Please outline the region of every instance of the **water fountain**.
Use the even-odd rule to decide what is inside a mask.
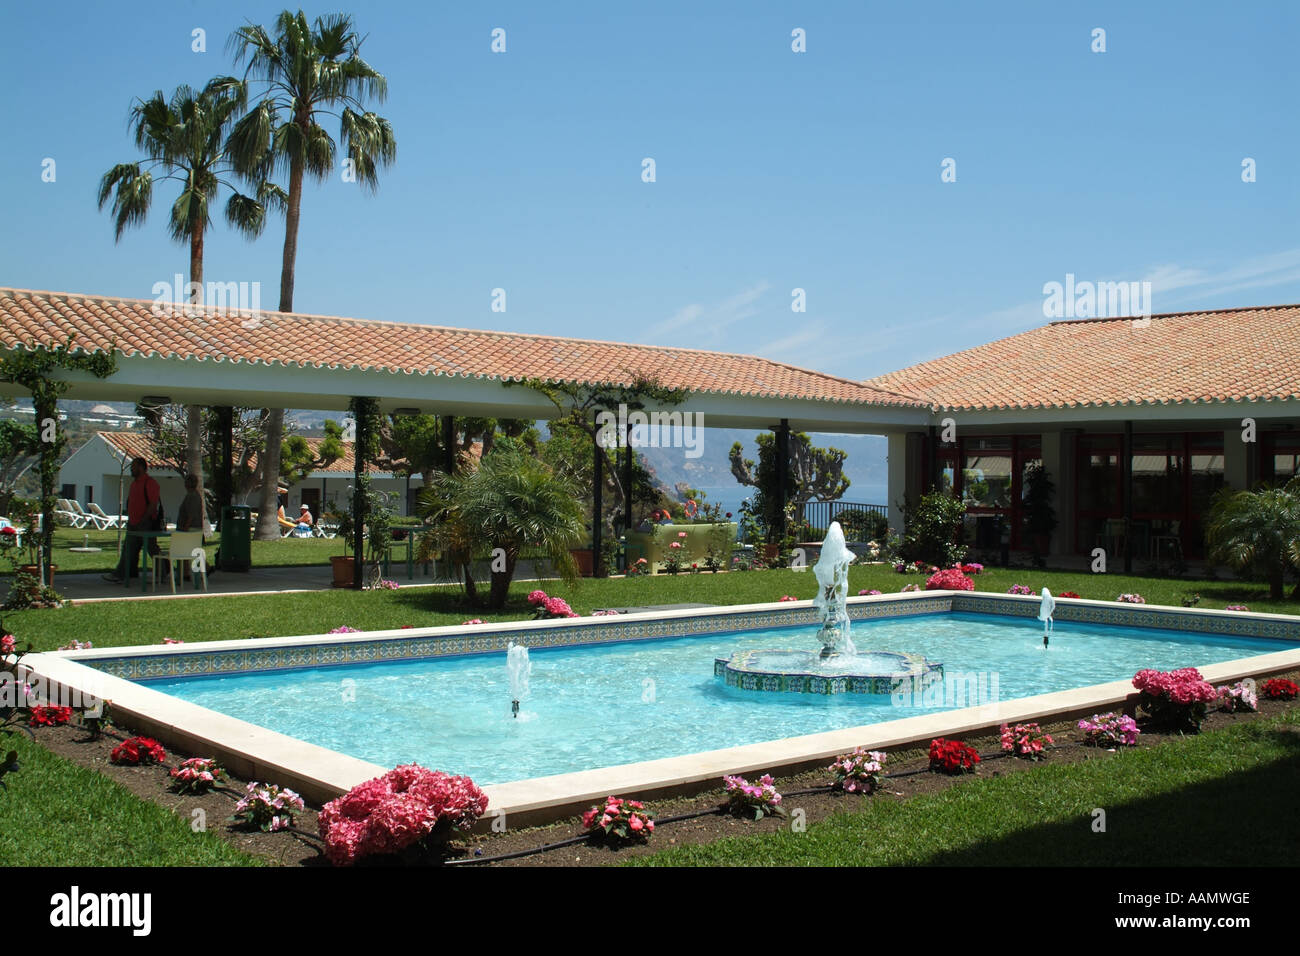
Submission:
[[[512,716],[517,719],[520,711],[520,703],[529,696],[529,681],[531,673],[531,664],[527,647],[521,644],[512,643],[508,645],[506,665],[512,701]]]
[[[1054,616],[1055,600],[1046,586],[1042,590],[1038,619],[1044,623],[1043,644],[1046,648],[1049,644],[1049,636],[1054,624]]]
[[[850,637],[851,626],[847,611],[848,567],[856,557],[847,547],[840,524],[832,521],[813,571],[819,587],[813,603],[821,622],[818,637],[822,645],[820,652],[794,649],[757,649],[737,651],[730,659],[716,659],[713,673],[728,686],[748,690],[825,694],[853,694],[890,695],[902,681],[919,682],[931,674],[942,677],[942,664],[927,661],[921,655],[884,651],[858,651]]]

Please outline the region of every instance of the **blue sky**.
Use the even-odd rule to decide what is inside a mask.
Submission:
[[[376,108],[394,124],[399,156],[374,196],[334,177],[304,195],[295,306],[300,311],[748,352],[860,379],[1041,325],[1044,282],[1151,280],[1155,312],[1300,301],[1294,46],[1300,4],[1278,3],[932,3],[910,8],[874,3],[443,4],[378,2],[346,5],[367,37],[362,53],[389,79],[390,98]],[[5,224],[0,234],[0,285],[151,298],[153,284],[187,268],[187,250],[167,240],[164,224],[171,189],[160,186],[149,222],[114,244],[110,216],[94,206],[98,178],[115,163],[137,158],[125,126],[132,99],[235,70],[224,43],[245,19],[268,24],[282,3],[173,1],[132,4],[130,17],[108,3],[3,4],[0,54],[4,128],[11,131],[0,157]],[[207,241],[207,278],[262,283],[264,308],[277,303],[282,219],[251,245],[218,223]],[[791,52],[791,29],[806,30],[807,53]],[[506,29],[506,54],[489,50],[494,27]],[[192,29],[207,31],[207,53],[191,52]],[[957,182],[939,181],[944,158],[956,159]],[[1257,182],[1241,182],[1242,158],[1256,160]],[[492,289],[506,289],[506,313],[491,312]],[[792,289],[805,289],[807,312],[791,312]],[[656,182],[642,182],[642,158],[656,160]],[[44,158],[56,159],[56,182],[41,182]],[[1096,27],[1106,30],[1106,53],[1091,52]]]

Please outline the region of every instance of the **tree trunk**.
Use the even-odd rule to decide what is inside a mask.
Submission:
[[[1279,568],[1269,572],[1270,597],[1270,601],[1279,601],[1283,599],[1284,585],[1283,569]]]
[[[279,540],[280,532],[277,516],[280,455],[283,432],[284,409],[271,409],[268,414],[266,426],[266,446],[259,457],[259,469],[261,485],[259,500],[259,515],[255,539],[263,541]]]
[[[507,551],[505,571],[492,571],[488,606],[493,609],[499,609],[505,606],[519,554]]]
[[[203,440],[203,406],[188,405],[186,409],[187,444],[186,449],[186,473],[197,476],[200,507],[200,529],[206,531],[206,505],[204,493]],[[204,260],[204,233],[205,223],[198,219],[192,227],[190,239],[190,267],[191,303],[197,306],[203,306]]]
[[[277,540],[280,534],[277,518],[278,496],[276,491],[280,480],[281,445],[283,438],[284,409],[269,409],[267,415],[265,448],[259,457],[261,477],[261,490],[256,540]],[[293,312],[293,305],[297,242],[304,175],[304,162],[300,154],[291,158],[289,192],[286,213],[286,233],[283,249],[279,312]],[[306,122],[299,122],[300,130],[306,135]]]

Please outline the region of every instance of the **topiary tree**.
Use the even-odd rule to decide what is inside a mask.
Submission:
[[[1294,478],[1282,488],[1264,487],[1254,491],[1222,489],[1216,497],[1207,516],[1205,528],[1206,541],[1213,558],[1239,570],[1257,572],[1269,582],[1270,600],[1282,600],[1285,574],[1288,570],[1300,571],[1300,478]],[[1300,583],[1291,594],[1292,599],[1300,598]]]

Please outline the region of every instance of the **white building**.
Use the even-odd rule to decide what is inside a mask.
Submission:
[[[77,500],[85,507],[93,501],[110,514],[124,513],[127,491],[131,482],[130,461],[140,456],[149,462],[150,475],[158,481],[168,521],[173,521],[184,496],[183,480],[175,470],[157,461],[145,435],[139,432],[99,431],[65,461],[59,472],[59,496]],[[304,480],[289,486],[285,512],[290,518],[297,517],[302,504],[307,504],[314,517],[320,517],[322,503],[345,509],[350,501],[353,473],[352,444],[344,442],[345,454],[336,462],[309,473]],[[415,495],[424,484],[420,476],[408,478],[372,468],[370,472],[374,490],[388,494],[390,506],[399,514],[411,514]],[[255,491],[236,499],[235,503],[257,506],[259,494]],[[307,438],[314,451],[321,439]]]

